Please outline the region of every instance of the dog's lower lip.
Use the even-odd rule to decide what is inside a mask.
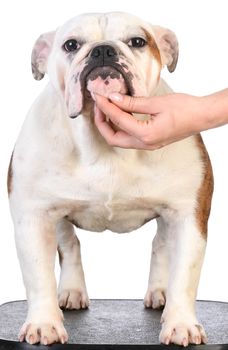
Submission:
[[[81,112],[77,113],[68,114],[68,117],[73,120],[77,118],[81,113],[83,109],[86,104],[92,108],[93,104],[95,103],[95,99],[93,94],[94,92],[99,94],[99,91],[88,90],[87,87],[88,82],[95,79],[99,76],[104,80],[109,77],[110,78],[117,78],[117,80],[120,75],[124,81],[125,87],[125,91],[120,92],[130,96],[134,96],[134,91],[131,85],[131,77],[127,75],[130,73],[124,71],[122,67],[118,64],[113,64],[113,65],[86,67],[80,78],[81,82],[81,87],[83,98],[83,106]],[[108,97],[109,93],[114,92],[110,90],[108,94],[106,90],[106,94],[100,93],[102,95]],[[100,68],[100,74],[98,73]],[[115,91],[116,93],[120,91]],[[103,68],[103,73],[102,71]],[[94,71],[94,76],[93,74]]]
[[[124,79],[126,85],[127,91],[127,95],[132,96],[134,96],[134,92],[132,87],[127,78],[127,74],[122,68],[119,64],[111,64],[109,65],[99,66],[95,66],[88,70],[87,74],[86,74],[84,79],[85,83],[85,87],[88,80],[89,76],[95,69],[99,68],[103,68],[108,67],[113,69],[122,75]],[[86,87],[85,88],[86,90]]]

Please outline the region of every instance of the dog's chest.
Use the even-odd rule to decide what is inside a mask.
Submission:
[[[161,194],[158,190],[156,175],[156,171],[151,171],[147,165],[135,156],[128,159],[119,159],[116,157],[105,158],[95,164],[77,166],[75,172],[67,182],[68,186],[64,189],[67,193],[66,197],[72,198],[70,209],[66,218],[77,226],[87,230],[100,231],[107,229],[117,232],[126,232],[134,230],[158,215],[158,207],[161,202]]]

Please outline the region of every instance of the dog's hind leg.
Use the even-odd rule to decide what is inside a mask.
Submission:
[[[77,237],[74,232],[74,228],[72,224],[64,219],[58,224],[57,228],[58,250],[61,269],[60,280],[59,284],[58,291],[59,306],[64,309],[76,309],[87,308],[89,305],[89,300],[86,287],[83,268],[82,266],[80,248],[80,243]]]
[[[144,305],[148,308],[152,307],[154,309],[160,308],[164,306],[166,297],[165,298],[168,281],[168,250],[167,243],[166,230],[164,221],[160,217],[157,220],[157,232],[154,238],[152,246],[152,250],[151,259],[149,279],[148,288],[144,300]]]

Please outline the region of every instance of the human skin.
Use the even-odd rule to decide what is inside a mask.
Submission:
[[[228,89],[226,89],[207,96],[200,97],[179,93],[172,93],[164,96],[142,97],[132,97],[113,92],[108,99],[99,95],[95,95],[95,124],[102,135],[110,145],[125,148],[130,148],[150,150],[154,150],[205,130],[217,127],[228,123]],[[130,113],[137,113],[149,115],[151,119],[143,121],[138,120]]]

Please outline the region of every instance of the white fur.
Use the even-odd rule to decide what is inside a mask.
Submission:
[[[51,81],[33,105],[27,117],[15,147],[13,159],[13,188],[10,198],[11,211],[15,226],[16,243],[29,303],[29,312],[19,337],[30,343],[52,344],[55,340],[64,342],[68,339],[61,320],[61,313],[58,307],[56,283],[54,276],[54,260],[57,244],[63,254],[62,269],[59,290],[59,305],[69,308],[87,307],[89,303],[81,261],[79,240],[74,236],[71,222],[87,230],[100,231],[107,229],[117,232],[128,232],[138,228],[146,221],[158,216],[158,231],[154,241],[148,290],[145,299],[145,306],[156,308],[167,303],[162,316],[163,321],[160,340],[165,343],[175,343],[185,345],[189,342],[200,343],[204,338],[204,333],[195,326],[197,322],[193,308],[205,246],[205,242],[196,224],[195,211],[197,203],[197,194],[202,182],[203,170],[200,153],[195,138],[191,137],[156,151],[143,151],[115,148],[107,145],[94,125],[92,111],[73,120],[68,117],[64,96],[59,86],[59,78],[56,60],[60,60],[66,77],[69,70],[69,63],[60,55],[58,45],[63,42],[63,38],[76,33],[76,28],[80,28],[80,35],[87,37],[91,31],[94,37],[83,52],[88,52],[95,42],[114,41],[129,30],[136,36],[141,24],[149,30],[150,26],[133,17],[123,14],[118,16],[114,13],[104,16],[96,15],[84,16],[72,20],[58,30],[48,64]],[[140,66],[140,81],[147,94],[164,94],[171,91],[161,79],[155,90],[155,78],[152,85],[146,78],[149,64],[156,78],[159,74],[158,64],[147,51],[139,55],[131,52],[125,47],[125,53],[135,67]],[[37,332],[37,328],[41,328],[41,336]],[[54,333],[50,331],[51,327],[55,327]],[[81,52],[80,61],[84,57]]]

